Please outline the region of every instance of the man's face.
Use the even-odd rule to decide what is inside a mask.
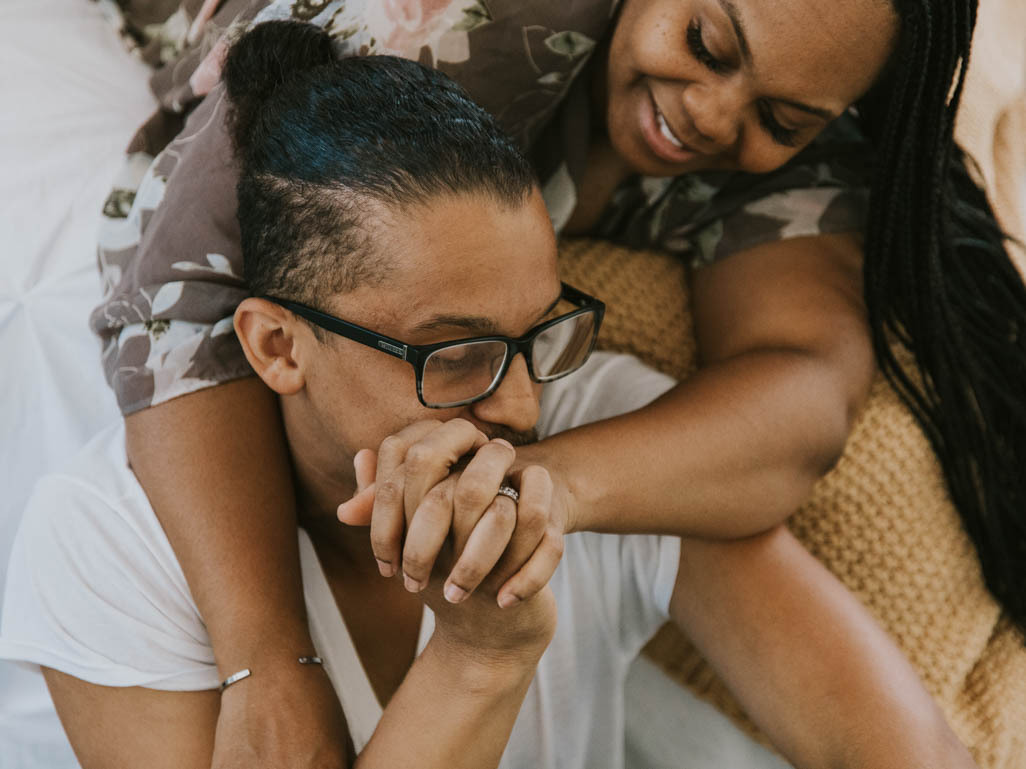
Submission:
[[[441,197],[401,212],[388,211],[367,224],[368,234],[386,267],[384,279],[324,302],[321,308],[348,321],[410,344],[418,345],[492,334],[519,337],[547,317],[560,293],[554,233],[541,196],[536,190],[523,204],[511,207],[479,194]],[[305,386],[297,395],[282,399],[290,443],[304,442],[304,454],[315,444],[317,454],[332,458],[340,473],[351,473],[351,459],[362,448],[377,448],[384,438],[421,419],[466,418],[490,436],[516,440],[535,426],[541,387],[530,380],[523,357],[518,354],[498,389],[484,401],[450,409],[428,409],[418,401],[414,368],[407,362],[333,334],[322,344],[307,328],[296,335],[296,353],[304,372]]]

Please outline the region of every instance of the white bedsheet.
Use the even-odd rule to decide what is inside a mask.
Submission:
[[[132,133],[155,107],[146,85],[149,70],[127,53],[97,4],[88,0],[3,0],[0,4],[0,295],[0,580],[4,577],[12,539],[24,504],[36,479],[74,452],[102,426],[119,416],[101,372],[98,343],[87,328],[87,315],[100,298],[94,246],[100,210]],[[46,713],[48,697],[38,680],[13,665],[0,662],[0,767],[61,769],[76,765],[58,724]]]

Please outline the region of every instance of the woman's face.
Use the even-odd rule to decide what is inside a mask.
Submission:
[[[653,176],[670,176],[699,170],[724,169],[762,173],[784,164],[867,91],[884,66],[897,37],[898,21],[890,0],[626,0],[610,44],[604,92],[607,127],[612,146],[634,171]]]

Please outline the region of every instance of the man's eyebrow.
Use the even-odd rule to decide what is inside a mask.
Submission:
[[[493,319],[482,316],[459,315],[439,314],[431,317],[413,327],[413,331],[418,332],[436,330],[440,328],[461,328],[478,335],[501,335],[498,328]],[[536,317],[534,321],[539,321],[551,312],[559,302],[561,298],[561,294],[554,299],[549,306]]]
[[[413,327],[412,331],[427,331],[450,327],[462,328],[474,333],[484,335],[492,335],[497,333],[497,327],[492,319],[480,316],[472,316],[439,314],[425,320]]]
[[[743,60],[751,67],[753,63],[752,53],[744,29],[744,25],[739,10],[732,0],[718,0],[722,9],[727,16],[734,30]],[[829,122],[836,117],[834,113],[826,109],[784,99],[771,99],[781,104],[815,116]]]

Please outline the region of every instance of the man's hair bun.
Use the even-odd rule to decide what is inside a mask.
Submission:
[[[252,133],[257,124],[261,109],[277,88],[298,74],[335,61],[335,55],[330,36],[323,28],[303,22],[287,21],[270,21],[255,26],[231,46],[225,61],[222,77],[232,104],[231,130],[236,150],[244,156],[251,143]]]

